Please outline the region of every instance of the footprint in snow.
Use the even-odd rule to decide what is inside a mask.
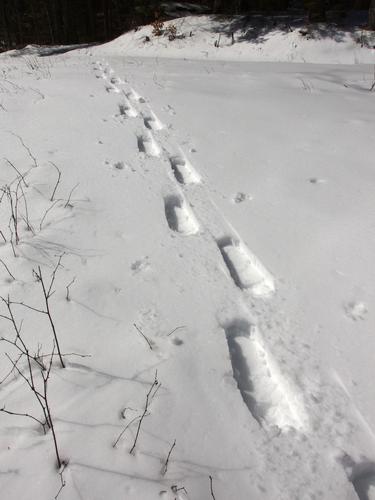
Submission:
[[[364,320],[368,310],[366,306],[363,302],[359,302],[354,301],[347,303],[344,308],[346,315],[351,319],[355,321],[360,320]]]
[[[138,103],[144,103],[146,102],[144,98],[133,89],[131,87],[131,91],[126,94],[126,96],[130,99],[135,101]]]
[[[225,236],[216,241],[225,264],[234,283],[241,289],[249,289],[254,296],[259,297],[266,297],[272,295],[275,290],[275,284],[272,276],[260,261],[248,248],[241,240],[229,236]]]
[[[132,118],[137,117],[138,114],[135,108],[131,105],[129,101],[125,100],[123,102],[118,105],[119,112],[118,116],[123,117]]]
[[[134,168],[133,168],[124,162],[123,161],[111,162],[108,160],[104,161],[105,165],[110,166],[112,169],[121,171],[122,170],[127,169],[125,170],[130,170],[133,172],[135,172]]]
[[[159,157],[161,153],[161,149],[150,131],[147,131],[147,133],[144,133],[137,136],[137,143],[139,152],[148,155],[148,156]]]
[[[147,114],[143,116],[144,122],[144,124],[147,129],[156,131],[160,130],[164,128],[164,125],[154,113],[150,110],[149,114]]]
[[[246,201],[249,201],[253,199],[252,196],[243,192],[237,192],[235,196],[232,199],[233,203],[237,204],[242,203]]]
[[[120,78],[116,76],[115,76],[110,79],[111,84],[124,84],[124,81]]]
[[[167,112],[171,115],[176,115],[176,113],[174,109],[171,105],[167,104],[169,105],[164,106],[163,109],[163,110]]]
[[[357,464],[349,455],[344,455],[340,460],[345,469],[349,479],[356,493],[359,500],[375,500],[375,463],[368,460],[363,460]]]
[[[325,179],[312,177],[312,178],[309,179],[309,182],[312,184],[323,184],[327,182]]]
[[[169,158],[172,170],[176,179],[179,183],[183,185],[190,184],[197,184],[201,182],[201,177],[191,164],[185,157],[181,155],[177,155]]]
[[[276,362],[266,350],[257,328],[245,319],[236,318],[220,326],[225,330],[234,377],[243,400],[252,415],[260,425],[270,429],[275,428],[282,432],[292,429],[301,430],[307,425],[307,418],[299,391],[288,381],[284,379],[283,375]]]
[[[198,233],[200,226],[191,208],[182,195],[173,195],[166,196],[164,200],[166,220],[170,229],[175,232],[185,235],[192,235]]]
[[[131,269],[133,273],[133,274],[137,274],[141,272],[148,271],[146,270],[150,269],[149,257],[147,256],[135,261],[131,264]]]

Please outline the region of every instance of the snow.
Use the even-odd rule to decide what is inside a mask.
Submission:
[[[266,61],[343,64],[374,63],[375,36],[370,32],[366,33],[361,27],[348,29],[335,26],[314,25],[309,29],[302,28],[302,23],[282,18],[277,26],[267,25],[261,17],[257,24],[250,24],[242,17],[225,17],[203,15],[199,16],[187,16],[165,22],[162,36],[154,36],[152,26],[145,26],[125,34],[99,48],[95,51],[104,55],[112,55],[116,54],[129,57],[162,57],[184,59],[239,61]],[[170,42],[167,29],[171,26],[175,26],[177,30],[177,37]]]
[[[374,116],[373,69],[369,50],[353,44],[299,39],[294,61],[304,59],[317,64],[290,62],[284,43],[297,33],[270,37],[257,52],[251,44],[236,44],[199,56],[207,31],[179,41],[177,51],[165,39],[139,45],[146,27],[103,46],[36,57],[33,70],[21,51],[1,55],[0,185],[9,184],[18,175],[9,161],[24,175],[19,205],[19,240],[14,257],[9,238],[9,205],[5,196],[0,205],[0,228],[8,241],[0,243],[0,258],[14,277],[0,264],[0,296],[40,309],[44,307],[41,287],[32,271],[40,266],[46,283],[62,254],[50,300],[52,315],[66,365],[63,369],[55,356],[47,390],[61,458],[66,463],[58,475],[51,431],[44,435],[40,425],[29,418],[0,413],[0,476],[2,497],[10,500],[91,499],[211,499],[210,478],[216,500],[372,499],[375,474],[375,405],[373,396],[375,303]],[[42,418],[40,407],[24,379],[13,368],[5,353],[16,361],[17,349],[0,341],[0,408]],[[13,310],[31,352],[52,353],[53,338],[47,315],[14,303]],[[10,322],[1,317],[0,337],[15,338]],[[130,454],[143,413],[136,449]],[[195,26],[209,18],[186,19]],[[36,383],[42,388],[42,379],[35,365]],[[18,366],[27,373],[26,359]],[[8,314],[4,302],[0,314]]]

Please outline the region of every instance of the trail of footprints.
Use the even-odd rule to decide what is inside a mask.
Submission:
[[[265,347],[259,330],[246,319],[236,318],[222,325],[227,340],[233,375],[243,400],[254,419],[265,429],[275,427],[281,431],[286,431],[290,429],[302,430],[308,426],[308,419],[304,408],[302,395],[282,374],[277,364]],[[228,276],[240,290],[249,290],[253,297],[262,298],[270,297],[275,291],[274,279],[271,274],[240,238],[227,234],[215,240],[219,256],[226,267]],[[183,236],[198,235],[201,226],[190,205],[181,190],[185,186],[202,184],[202,178],[182,152],[168,158],[171,170],[177,183],[175,192],[164,197],[164,209],[166,221],[170,230]],[[118,106],[119,116],[125,118],[135,118],[140,116],[143,121],[143,131],[137,135],[137,146],[140,153],[157,158],[161,156],[163,152],[154,136],[165,127],[152,110],[138,112],[133,104],[145,104],[145,99],[132,88],[128,93],[116,86],[126,83],[114,75],[114,71],[107,65],[104,69],[100,62],[95,62],[95,69],[99,71],[99,76],[105,80],[107,92],[122,93],[123,97]]]

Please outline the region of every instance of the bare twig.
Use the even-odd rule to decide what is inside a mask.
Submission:
[[[133,325],[136,329],[146,341],[151,351],[152,349],[153,351],[153,349],[152,345],[150,341],[143,333],[138,326],[134,323]]]
[[[60,481],[61,482],[60,487],[54,499],[57,500],[62,490],[66,485],[66,482],[63,475],[64,472],[66,467],[67,467],[67,463],[63,462],[61,467],[59,471]]]
[[[11,234],[10,243],[14,257],[16,258],[17,256],[14,245],[13,238],[13,233],[10,227],[10,224],[9,226],[10,232]]]
[[[4,383],[12,374],[14,371],[14,367],[12,366],[11,370],[7,373],[0,382],[0,385]],[[18,362],[20,361],[23,356],[22,352],[18,357],[16,361],[14,363],[17,367]]]
[[[183,487],[178,487],[178,485],[172,485],[171,487],[171,491],[176,494],[180,491],[183,491],[187,496],[187,491],[185,487],[181,486]]]
[[[51,205],[45,212],[40,222],[39,227],[40,231],[42,230],[43,224],[48,214],[56,205],[61,200],[55,200]]]
[[[211,496],[213,500],[217,500],[216,499],[213,489],[213,479],[211,475],[209,475],[210,485],[210,490]]]
[[[134,442],[131,449],[130,450],[130,454],[132,454],[135,450],[140,431],[141,427],[143,421],[145,416],[147,415],[150,402],[152,400],[156,393],[160,385],[159,384],[157,377],[157,370],[156,370],[153,383],[152,384],[149,391],[146,396],[146,399],[143,413],[140,418],[138,425]],[[153,390],[155,392],[152,394]]]
[[[172,331],[166,335],[169,336],[171,335],[178,330],[185,328],[187,327],[185,326],[179,326],[175,328]]]
[[[52,162],[48,162],[57,170],[58,174],[58,178],[51,196],[50,201],[52,202],[56,193],[56,191],[60,182],[61,176],[61,172],[59,168]]]
[[[0,262],[4,267],[12,279],[15,281],[15,277],[13,275],[10,271],[8,267],[5,262],[1,259],[0,258]]]
[[[6,188],[6,192],[9,203],[11,216],[10,215],[9,228],[11,232],[11,233],[15,235],[15,242],[17,246],[19,242],[18,225],[18,198],[16,194],[12,192],[9,186],[7,187]],[[14,234],[11,228],[11,224],[12,226],[13,224]],[[15,195],[15,198],[12,197]]]
[[[0,412],[6,413],[13,416],[20,416],[29,418],[40,424],[45,434],[47,428],[51,430],[58,467],[60,470],[63,464],[60,457],[54,425],[48,398],[48,384],[50,377],[53,361],[55,346],[53,343],[53,349],[50,357],[49,364],[47,368],[42,364],[39,363],[40,369],[40,374],[43,381],[43,386],[42,390],[37,389],[31,364],[31,360],[35,360],[36,356],[33,357],[29,355],[29,351],[25,343],[22,339],[19,328],[18,328],[13,316],[9,301],[8,299],[9,312],[11,316],[10,319],[16,328],[17,334],[16,340],[14,342],[8,341],[11,343],[23,353],[26,357],[28,368],[28,375],[26,376],[17,366],[20,358],[19,357],[15,363],[7,353],[6,356],[11,363],[13,367],[26,383],[35,396],[42,409],[44,417],[44,422],[28,413],[15,412],[7,410],[3,407]],[[20,341],[24,350],[16,343]]]
[[[59,470],[62,466],[62,462],[60,457],[54,425],[49,404],[47,391],[48,389],[48,382],[52,366],[54,353],[55,345],[54,345],[48,369],[47,371],[42,371],[41,373],[43,380],[43,385],[44,401],[46,410],[48,417],[48,425],[51,430],[53,438],[54,445],[58,468]]]
[[[21,136],[18,135],[13,132],[10,132],[12,135],[18,138],[20,142],[23,147],[27,152],[29,156],[32,160],[34,164],[34,167],[38,167],[38,165],[37,161],[35,157],[32,153],[30,148],[25,144]]]
[[[79,183],[77,183],[71,190],[68,198],[64,206],[64,208],[70,207],[72,206],[70,202],[71,201],[71,197],[74,191],[79,185]]]
[[[49,300],[55,291],[52,290],[55,280],[57,271],[61,265],[61,261],[64,254],[62,254],[59,259],[51,275],[51,279],[49,285],[47,285],[44,279],[40,265],[37,271],[33,269],[33,274],[38,282],[40,283],[42,289],[45,305],[45,309],[40,309],[29,305],[23,302],[8,302],[11,304],[15,304],[20,305],[36,312],[47,315],[49,320],[53,335],[55,344],[60,361],[61,367],[65,369],[65,366],[62,355],[59,343],[55,326],[52,316]]]
[[[45,424],[35,417],[27,413],[20,413],[7,410],[6,409],[5,407],[1,408],[0,407],[0,412],[8,414],[13,416],[17,416],[26,417],[31,419],[35,421],[43,427],[44,427]]]
[[[22,174],[9,159],[5,158],[3,159],[15,170],[18,175],[22,180],[26,188],[28,187],[28,185],[25,180],[25,174]]]
[[[125,426],[125,427],[120,433],[116,439],[113,445],[113,448],[115,448],[120,440],[121,438],[129,427],[137,420],[138,420],[142,417],[139,415],[135,417]]]
[[[88,358],[89,358],[93,355],[89,354],[81,354],[72,352],[70,353],[62,353],[63,358],[71,356],[71,357]],[[39,354],[38,359],[42,359],[45,357],[49,357],[53,355],[51,354],[46,354],[44,355],[40,355]],[[53,356],[58,356],[58,353],[54,353]]]
[[[162,474],[163,476],[167,473],[168,467],[169,462],[171,454],[176,444],[176,439],[175,439],[170,449],[165,462],[163,466]]]
[[[69,303],[70,299],[70,289],[71,285],[73,285],[76,279],[76,277],[74,277],[71,281],[66,287],[66,299]]]
[[[24,201],[25,212],[25,216],[23,217],[22,217],[24,221],[26,224],[28,230],[35,234],[35,233],[34,229],[30,223],[29,217],[28,206],[26,196],[23,189],[21,184],[19,182],[19,188],[20,188],[22,193],[22,197]]]
[[[64,255],[61,255],[52,273],[50,283],[48,289],[48,291],[45,283],[40,266],[38,266],[38,272],[35,272],[35,276],[41,285],[45,301],[45,306],[46,308],[45,313],[48,316],[52,330],[56,346],[60,361],[61,367],[65,369],[65,365],[63,360],[59,343],[53,319],[52,318],[49,301],[50,298],[54,292],[52,292],[52,287],[54,283],[57,271],[61,264],[61,260]]]

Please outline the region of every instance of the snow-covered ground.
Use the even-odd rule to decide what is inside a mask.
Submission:
[[[153,26],[145,26],[121,36],[99,49],[102,54],[109,55],[115,54],[138,57],[157,57],[218,60],[325,63],[342,64],[373,63],[374,61],[375,34],[357,27],[345,28],[334,25],[316,24],[307,28],[301,20],[281,16],[275,18],[275,26],[261,18],[253,18],[252,23],[243,17],[220,17],[203,15],[201,16],[188,16],[165,22],[161,31],[161,36],[153,36]],[[171,26],[176,27],[175,39],[170,42],[169,37]]]
[[[31,418],[0,412],[0,497],[9,500],[99,500],[148,499],[235,500],[366,500],[375,498],[375,404],[373,384],[375,377],[375,324],[374,93],[369,92],[373,79],[372,65],[334,65],[321,54],[321,64],[239,61],[236,44],[226,60],[193,60],[202,45],[184,49],[181,57],[165,58],[151,49],[146,58],[124,50],[130,34],[106,46],[42,57],[15,53],[1,55],[0,105],[0,185],[9,185],[13,202],[18,200],[18,245],[7,191],[0,205],[0,228],[6,241],[0,243],[0,294],[4,299],[0,314],[9,317],[6,301],[25,303],[9,305],[27,349],[47,355],[53,351],[53,333],[44,308],[43,290],[33,271],[42,272],[45,286],[62,255],[48,301],[66,367],[62,369],[56,355],[48,381],[48,399],[63,467],[58,475],[52,434]],[[27,360],[8,340],[17,339],[11,322],[1,318],[0,408],[42,419],[43,414],[31,389]],[[44,395],[38,360],[31,363],[37,389]],[[354,47],[342,42],[353,62]],[[278,51],[265,59],[277,61]],[[16,183],[17,170],[25,176]]]

